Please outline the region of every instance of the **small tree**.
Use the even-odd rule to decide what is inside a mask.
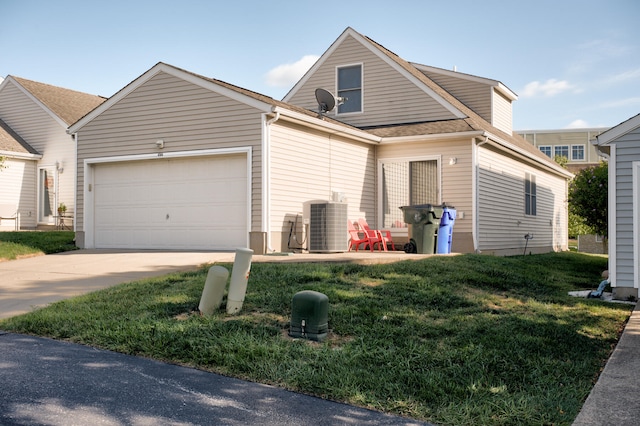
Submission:
[[[570,183],[569,188],[569,208],[571,212],[583,218],[586,225],[593,229],[595,233],[606,238],[608,234],[608,164],[602,161],[598,166],[590,167],[579,172]]]

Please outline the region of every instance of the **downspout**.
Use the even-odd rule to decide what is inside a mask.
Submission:
[[[266,236],[266,244],[268,253],[276,251],[271,246],[271,228],[270,224],[271,210],[271,190],[270,185],[271,181],[270,177],[271,175],[270,170],[271,160],[270,149],[271,137],[270,126],[280,118],[280,112],[275,111],[275,115],[270,119],[265,121],[265,127],[264,142],[262,152],[262,172],[263,176],[262,187],[262,202],[263,206],[262,211],[262,232],[265,232]]]
[[[474,250],[475,253],[480,253],[478,237],[479,233],[479,214],[478,210],[479,202],[478,190],[479,184],[479,167],[478,148],[487,143],[489,140],[488,136],[484,135],[484,139],[476,143],[480,138],[472,138],[472,144],[473,148],[472,153],[472,161],[474,169],[474,175],[472,181],[472,185],[473,199],[472,197],[473,207],[472,209],[473,213],[473,230],[472,235]]]
[[[77,133],[74,133],[71,135],[74,143],[74,170],[76,170],[76,173],[74,173],[73,184],[74,192],[73,190],[74,196],[73,219],[73,231],[76,232],[76,226],[77,222],[76,217],[78,209],[77,198],[78,191],[77,188],[78,177],[77,168],[78,150],[77,137]]]

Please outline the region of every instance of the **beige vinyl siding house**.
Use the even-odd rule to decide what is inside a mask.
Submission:
[[[505,162],[505,168],[539,170],[539,180],[554,189],[541,191],[537,200],[546,223],[544,228],[540,217],[527,220],[538,237],[529,242],[528,251],[567,250],[566,226],[567,222],[566,189],[570,174],[512,132],[511,102],[517,99],[516,95],[498,81],[408,62],[366,37],[348,28],[285,97],[285,101],[312,109],[315,105],[313,94],[316,87],[333,89],[340,96],[339,69],[362,63],[362,113],[332,113],[332,117],[381,137],[380,145],[377,149],[378,174],[376,226],[390,228],[398,241],[408,238],[406,224],[398,223],[397,201],[388,213],[388,194],[384,193],[384,165],[390,162],[407,163],[435,161],[437,188],[427,199],[433,204],[448,203],[461,213],[455,223],[452,249],[464,252],[485,252],[499,254],[513,254],[521,251],[525,243],[522,227],[515,222],[494,232],[491,223],[498,220],[487,215],[510,203],[521,207],[516,214],[523,215],[525,175],[505,183],[514,186],[507,191],[501,190],[488,173],[480,173],[482,144],[492,142],[495,151],[487,161]],[[495,191],[494,197],[485,196],[482,191]],[[404,200],[409,205],[409,189]],[[549,224],[556,213],[555,226]]]
[[[638,289],[640,285],[640,115],[637,115],[597,136],[593,142],[597,149],[604,155],[609,155],[608,221],[609,271],[614,297],[618,299],[639,298]]]
[[[503,182],[479,171],[491,162],[507,170],[534,170],[541,188],[536,203],[546,227],[528,226],[537,236],[532,251],[566,250],[566,242],[553,239],[552,212],[566,215],[566,204],[556,194],[556,186],[565,188],[571,175],[523,139],[495,127],[413,65],[348,27],[282,101],[168,65],[160,62],[67,130],[77,138],[78,193],[77,242],[84,247],[233,249],[248,246],[258,253],[309,249],[309,217],[306,211],[309,201],[345,202],[349,221],[364,217],[373,228],[389,228],[398,247],[410,238],[400,207],[417,203],[446,204],[458,210],[453,239],[453,251],[511,254],[522,250],[522,229],[517,225],[502,226],[499,233],[490,233],[495,219],[483,213],[512,202],[520,208],[525,201],[525,176],[518,176],[509,191],[499,191],[491,198],[480,192]],[[509,128],[511,92],[497,82],[477,77],[449,75],[445,76],[471,98],[486,96],[477,100],[491,120],[502,121],[501,128]],[[320,114],[314,91],[321,87],[347,99],[333,110]],[[344,236],[335,237],[347,246],[346,222]],[[560,218],[557,226],[566,228],[566,218]],[[224,185],[232,191],[215,191]],[[496,90],[503,100],[495,102]],[[492,147],[488,157],[482,153]]]
[[[12,176],[14,187],[0,199],[0,203],[16,203],[19,207],[21,229],[34,229],[40,226],[51,226],[57,224],[57,208],[61,202],[67,206],[67,213],[70,217],[75,209],[75,141],[65,132],[68,126],[105,100],[104,98],[44,84],[13,76],[9,76],[0,83],[0,119],[30,147],[25,153],[20,148],[3,153],[8,159],[4,177]],[[64,225],[71,226],[72,222],[69,217]]]

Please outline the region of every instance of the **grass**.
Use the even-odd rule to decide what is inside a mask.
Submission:
[[[0,329],[52,337],[190,366],[443,425],[571,425],[614,346],[630,314],[631,306],[569,297],[569,290],[596,288],[607,258],[568,252],[506,258],[474,255],[451,256],[381,265],[253,263],[244,307],[239,315],[230,316],[222,309],[207,318],[196,313],[208,268],[130,283],[57,303],[31,313],[0,321]],[[287,336],[293,294],[308,288],[328,295],[330,336],[322,343],[292,339]]]
[[[22,257],[63,252],[77,249],[74,241],[75,233],[71,231],[23,231],[19,232],[0,232],[0,260],[13,260]]]

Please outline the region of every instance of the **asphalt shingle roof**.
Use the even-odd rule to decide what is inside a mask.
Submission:
[[[38,154],[38,152],[33,148],[8,126],[4,121],[0,120],[0,151],[28,154]]]
[[[98,96],[33,81],[18,77],[12,76],[14,80],[41,102],[68,125],[71,125],[95,108],[104,102],[106,98]]]

